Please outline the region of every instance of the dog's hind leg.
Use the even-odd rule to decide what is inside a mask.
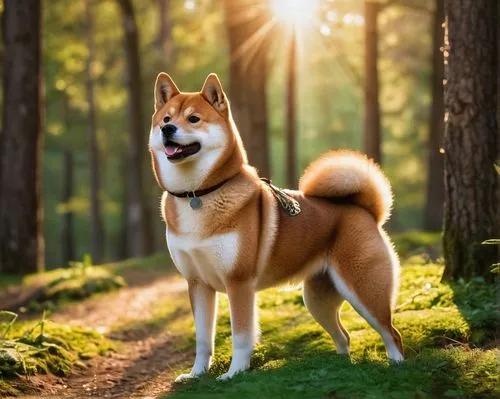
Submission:
[[[349,335],[341,323],[339,315],[341,306],[344,301],[344,299],[337,290],[330,277],[326,272],[322,272],[311,277],[304,281],[303,292],[304,303],[317,322],[328,332],[335,342],[337,354],[349,354]]]
[[[371,298],[364,291],[362,295],[357,295],[356,285],[350,287],[333,266],[329,271],[337,288],[353,307],[381,336],[385,345],[389,359],[398,362],[404,360],[401,335],[391,322],[392,317],[389,301],[385,304],[381,304],[379,298]],[[360,297],[364,298],[361,301]]]
[[[331,261],[328,271],[338,291],[371,326],[381,335],[385,345],[389,359],[398,362],[404,360],[403,349],[401,335],[392,323],[392,308],[397,291],[398,269],[398,261],[383,233],[376,236],[372,235],[372,240],[367,239],[356,241],[351,239],[343,244],[344,237],[340,238]]]

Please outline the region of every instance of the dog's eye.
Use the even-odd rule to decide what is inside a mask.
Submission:
[[[200,118],[198,116],[192,115],[190,116],[189,116],[188,120],[189,122],[194,124],[195,123],[199,122],[200,120]]]
[[[165,116],[163,120],[166,124],[167,123],[171,120],[171,117],[169,116]]]

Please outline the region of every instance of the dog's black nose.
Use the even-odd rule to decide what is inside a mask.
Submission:
[[[164,142],[165,141],[171,137],[177,130],[177,128],[175,125],[171,124],[167,124],[161,128]]]

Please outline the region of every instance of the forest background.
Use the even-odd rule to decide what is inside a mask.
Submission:
[[[248,64],[243,78],[252,79],[257,90],[246,101],[265,104],[263,128],[248,134],[242,117],[237,120],[250,153],[250,159],[255,158],[262,175],[270,176],[277,185],[285,186],[289,183],[287,150],[286,101],[290,57],[287,38],[280,20],[275,21],[266,37],[251,41],[243,51],[236,51],[234,42],[238,36],[232,21],[230,1],[207,0],[76,1],[52,0],[46,2],[43,11],[43,76],[45,96],[44,125],[43,183],[45,262],[48,268],[59,267],[92,251],[92,221],[90,217],[92,188],[89,146],[89,126],[95,126],[99,182],[97,189],[100,205],[99,218],[103,236],[95,261],[122,259],[165,249],[164,225],[160,218],[159,203],[160,192],[148,168],[147,138],[153,106],[152,90],[155,77],[159,71],[167,71],[183,91],[199,91],[208,72],[217,72],[233,103],[240,101],[234,93],[245,92],[248,88],[231,80],[231,61]],[[381,163],[393,186],[396,206],[388,229],[395,231],[428,228],[437,230],[441,227],[443,182],[442,178],[441,131],[434,126],[442,122],[442,112],[433,117],[432,108],[442,106],[442,91],[433,90],[433,80],[442,83],[442,70],[435,70],[443,62],[442,22],[436,20],[443,11],[441,1],[407,1],[381,3],[375,14],[379,32],[371,32],[379,51],[375,55],[378,68],[377,98],[367,99],[367,79],[366,66],[365,37],[368,28],[363,1],[323,1],[319,13],[298,26],[296,44],[296,159],[291,161],[296,177],[311,160],[330,149],[343,148],[366,150],[364,135],[371,134],[364,125],[366,100],[379,109]],[[130,241],[137,229],[130,221],[131,205],[130,196],[130,147],[140,143],[145,171],[140,176],[144,192],[141,206],[148,221],[144,232],[149,244],[136,251]],[[94,123],[89,122],[89,84],[93,93]],[[138,52],[132,54],[130,33],[136,36]],[[248,5],[237,12],[251,16],[254,7]],[[135,92],[131,92],[130,79],[136,80]],[[270,149],[250,143],[266,142]],[[438,200],[426,199],[429,194]]]

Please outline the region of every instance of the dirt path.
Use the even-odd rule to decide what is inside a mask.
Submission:
[[[117,398],[139,397],[152,398],[170,390],[174,377],[173,368],[186,365],[194,354],[177,351],[173,342],[173,337],[168,328],[168,323],[161,332],[141,330],[136,334],[113,336],[113,327],[130,323],[140,324],[151,317],[155,303],[166,300],[175,295],[183,294],[187,287],[185,281],[175,277],[161,277],[150,283],[124,288],[116,292],[94,298],[67,306],[51,316],[54,321],[95,328],[100,332],[120,341],[119,348],[116,353],[94,359],[85,364],[85,369],[78,369],[68,377],[59,378],[52,376],[42,377],[32,382],[42,390],[41,397],[69,397],[73,398],[84,397]]]
[[[169,392],[174,378],[173,366],[177,367],[186,362],[190,354],[178,352],[169,345],[169,335],[160,335],[135,342],[127,346],[126,349],[110,356],[95,359],[89,363],[84,371],[78,372],[66,378],[61,378],[56,387],[45,394],[51,397],[56,396],[76,398],[80,397],[115,398],[142,397],[151,398]]]

